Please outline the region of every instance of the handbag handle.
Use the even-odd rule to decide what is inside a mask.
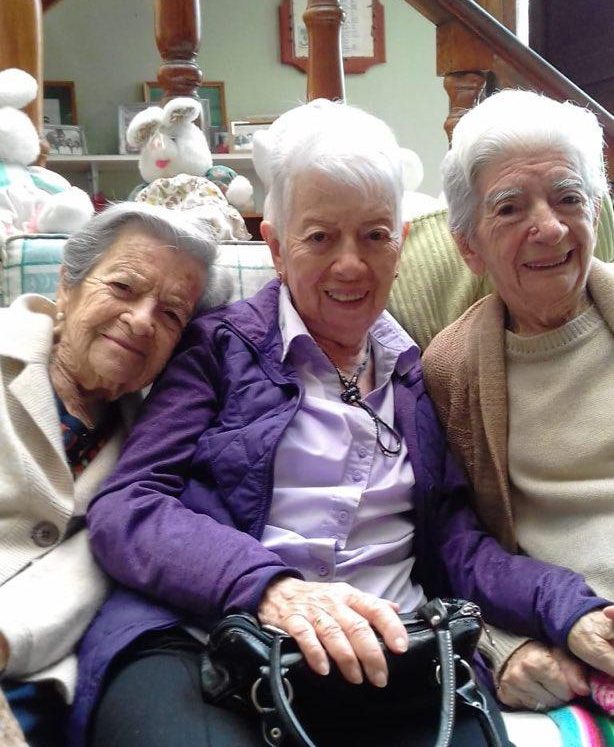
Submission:
[[[433,599],[420,609],[420,614],[435,631],[439,658],[439,677],[441,685],[441,700],[439,730],[435,747],[448,747],[452,738],[455,713],[456,685],[454,652],[448,622],[447,609],[440,599]],[[287,733],[298,747],[316,747],[304,730],[293,709],[285,691],[283,682],[281,646],[282,636],[275,635],[271,646],[268,672],[262,672],[268,676],[271,695],[280,720]],[[493,747],[501,747],[500,742],[493,743]]]
[[[452,739],[455,717],[456,695],[456,673],[454,653],[452,639],[448,623],[448,612],[441,599],[435,598],[420,608],[417,613],[431,626],[435,633],[438,651],[441,693],[439,729],[435,747],[448,747]]]

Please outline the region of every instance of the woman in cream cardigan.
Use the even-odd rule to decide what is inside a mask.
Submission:
[[[614,531],[614,421],[608,406],[614,381],[614,271],[593,257],[601,202],[607,191],[601,130],[595,117],[585,110],[528,92],[503,91],[486,100],[460,120],[443,166],[444,188],[449,205],[449,224],[464,261],[477,276],[487,273],[495,289],[436,337],[424,355],[425,379],[452,447],[465,466],[475,490],[475,508],[488,529],[506,547],[581,573],[600,598],[614,599],[614,561],[611,548]],[[578,636],[590,636],[592,644],[578,660],[568,650],[493,630],[493,645],[486,645],[501,701],[510,706],[540,710],[556,707],[590,691],[592,669],[614,676],[614,606],[603,606],[569,629],[567,643],[571,650]]]
[[[127,203],[109,208],[67,241],[57,302],[32,294],[19,297],[10,307],[0,310],[0,555],[0,670],[3,674],[2,688],[31,746],[64,744],[61,721],[73,691],[76,677],[75,646],[106,594],[107,581],[90,554],[83,519],[88,503],[116,461],[122,441],[140,403],[139,392],[160,372],[207,287],[205,305],[214,301],[216,276],[211,267],[217,251],[208,231],[177,213],[160,208]]]

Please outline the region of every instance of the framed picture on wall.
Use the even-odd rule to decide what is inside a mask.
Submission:
[[[78,121],[77,116],[75,92],[75,84],[71,81],[44,81],[43,86],[43,121],[44,125],[76,125]]]
[[[87,155],[87,150],[84,133],[82,128],[78,126],[66,125],[43,125],[44,136],[49,144],[50,148],[49,153],[55,155]]]
[[[341,27],[341,40],[344,69],[344,73],[364,73],[370,66],[386,62],[384,23],[384,9],[381,0],[340,0],[345,19]],[[303,17],[307,7],[307,0],[281,0],[279,7],[280,54],[282,63],[292,65],[306,72],[308,61],[308,32]]]
[[[268,129],[273,122],[275,118],[261,118],[255,118],[230,122],[230,152],[239,153],[251,153],[252,149],[252,141],[254,133],[263,129]]]
[[[227,130],[227,121],[224,82],[220,81],[204,81],[198,89],[198,98],[209,102],[210,121],[210,125],[218,130]],[[160,101],[163,96],[163,88],[156,82],[145,82],[143,85],[143,94],[145,102],[154,103]]]

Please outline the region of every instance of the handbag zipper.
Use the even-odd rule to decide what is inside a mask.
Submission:
[[[476,603],[470,602],[465,602],[456,614],[463,616],[474,616],[478,618],[482,629],[487,637],[490,644],[496,649],[496,644],[488,627],[483,620],[480,607]]]

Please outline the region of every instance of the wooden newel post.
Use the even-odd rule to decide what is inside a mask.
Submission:
[[[199,0],[155,0],[155,33],[157,46],[163,61],[158,71],[158,81],[164,91],[164,102],[175,96],[186,96],[198,98],[197,90],[202,80],[202,73],[196,60],[201,41],[200,22],[200,7]]]
[[[345,100],[344,74],[341,44],[341,26],[344,16],[339,0],[309,0],[303,17],[307,28],[309,45],[309,56],[307,74],[307,101],[316,98],[327,98],[333,100]]]
[[[449,98],[449,112],[444,124],[444,129],[448,138],[448,142],[451,144],[453,129],[464,114],[478,104],[486,84],[486,75],[481,72],[457,72],[445,74],[444,79],[444,88]]]
[[[43,97],[42,84],[42,17],[40,0],[0,0],[0,70],[10,67],[17,67],[31,74],[40,84],[37,98],[23,110],[30,116],[39,133],[42,134],[42,101]]]
[[[487,73],[493,69],[493,53],[481,40],[471,34],[459,24],[453,21],[437,26],[437,74],[444,78],[444,86],[449,98],[449,114],[443,126],[450,142],[454,127],[463,114],[478,103],[483,93],[487,79]]]

